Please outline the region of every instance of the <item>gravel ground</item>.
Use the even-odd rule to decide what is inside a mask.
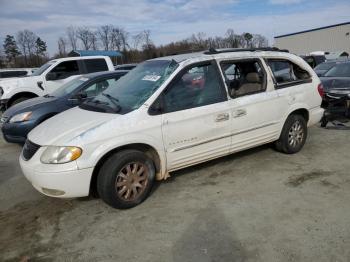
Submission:
[[[328,130],[315,127],[310,129],[308,140],[303,150],[295,155],[286,155],[276,152],[268,145],[222,158],[176,172],[165,182],[157,184],[150,198],[138,207],[128,210],[114,210],[98,199],[84,199],[64,200],[45,197],[34,190],[22,175],[18,162],[21,147],[0,142],[0,261],[7,261],[83,261],[172,261],[176,262],[199,261],[350,261],[350,163],[349,158],[350,130]]]

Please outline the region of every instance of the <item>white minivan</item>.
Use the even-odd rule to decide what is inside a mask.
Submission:
[[[46,121],[30,132],[20,158],[20,164],[24,174],[36,189],[45,195],[62,198],[83,197],[96,190],[100,197],[111,206],[118,208],[130,208],[140,203],[148,196],[155,180],[163,180],[169,177],[169,172],[239,151],[268,143],[274,142],[277,150],[289,154],[298,152],[306,142],[308,127],[319,122],[323,113],[321,106],[322,86],[318,77],[304,60],[297,56],[274,49],[267,48],[262,50],[211,49],[205,52],[163,57],[143,62],[121,79],[98,96],[85,102],[80,106],[64,112]],[[284,70],[282,74],[274,72],[274,68]]]

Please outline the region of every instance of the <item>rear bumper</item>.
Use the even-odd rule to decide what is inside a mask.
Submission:
[[[320,122],[322,118],[324,113],[324,109],[320,107],[318,107],[311,109],[309,112],[309,117],[308,126],[312,126],[319,123]]]

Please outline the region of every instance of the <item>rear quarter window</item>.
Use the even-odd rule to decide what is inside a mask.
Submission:
[[[87,60],[83,60],[88,74],[89,73],[104,71],[108,71],[108,67],[106,61],[103,59],[85,59]]]
[[[311,81],[311,76],[308,71],[302,68],[298,65],[286,59],[267,59],[268,66],[269,66],[272,72],[275,79],[277,85],[294,84],[296,84],[305,81]]]

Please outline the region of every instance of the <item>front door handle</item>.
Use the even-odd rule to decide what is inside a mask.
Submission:
[[[42,81],[39,81],[38,80],[37,85],[40,89],[44,90],[43,83]]]
[[[217,115],[215,120],[216,122],[220,122],[229,120],[229,114],[227,113],[224,113]]]
[[[239,109],[235,111],[234,114],[234,118],[236,118],[244,116],[248,113],[247,112],[245,109]]]

